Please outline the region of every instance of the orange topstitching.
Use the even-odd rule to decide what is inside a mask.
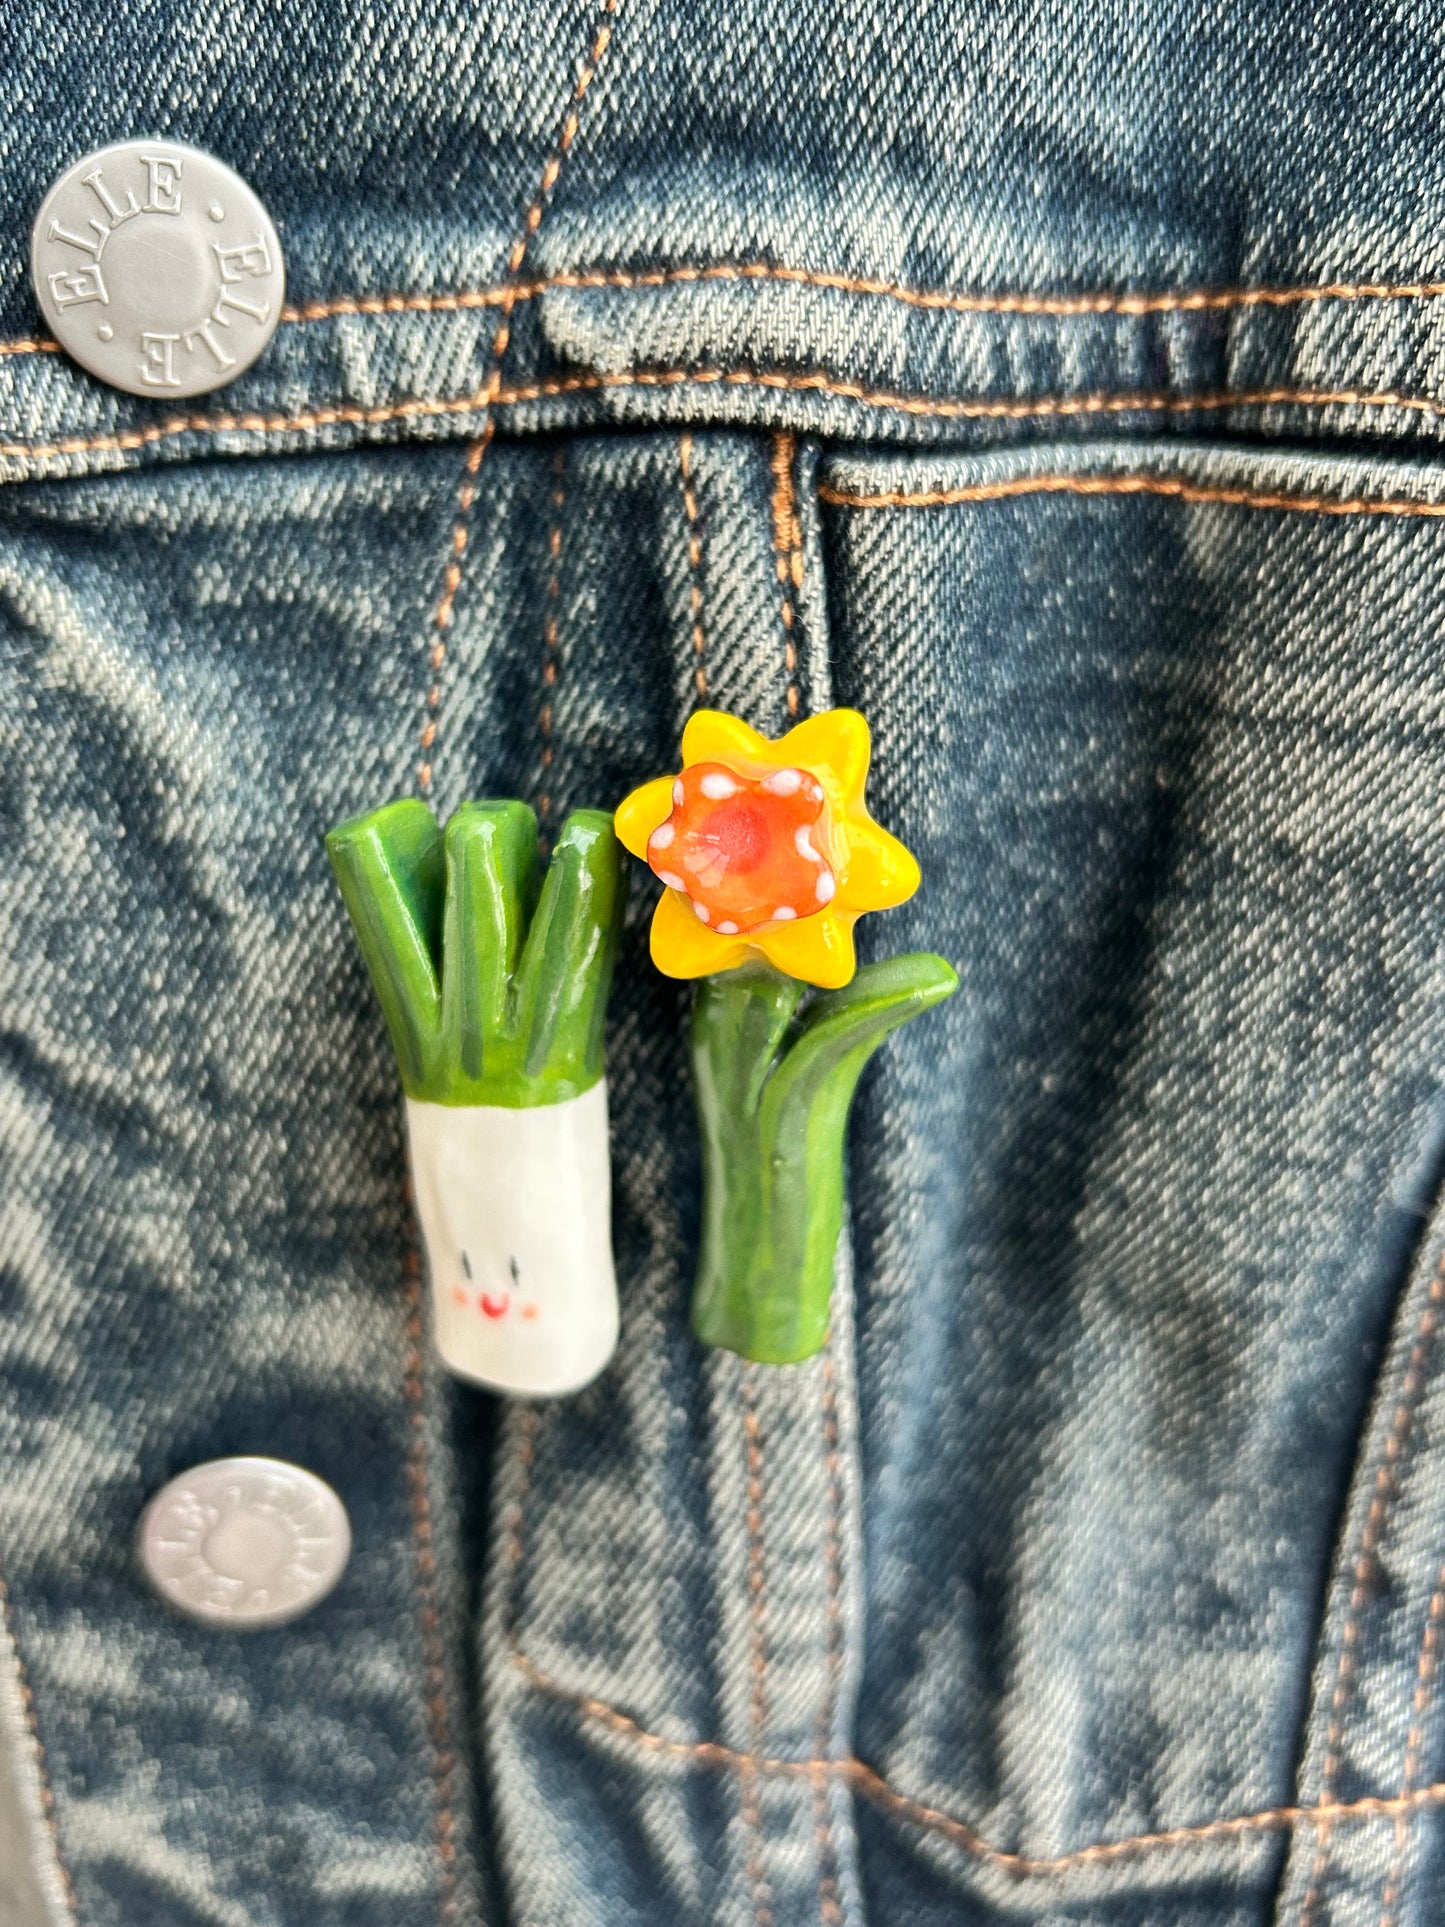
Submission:
[[[800,700],[796,676],[798,658],[795,633],[795,596],[803,581],[803,551],[794,475],[797,446],[796,435],[782,430],[773,437],[770,464],[773,480],[771,504],[776,572],[781,590],[780,613],[784,632],[785,706],[789,722],[797,720]]]
[[[455,1919],[458,1905],[453,1779],[455,1763],[447,1702],[442,1623],[437,1603],[433,1524],[428,1489],[428,1458],[424,1388],[421,1258],[415,1244],[408,1249],[405,1262],[404,1320],[406,1351],[403,1379],[409,1435],[406,1451],[406,1474],[411,1521],[426,1700],[427,1733],[432,1750],[435,1812],[434,1834],[439,1866],[438,1912],[443,1921]]]
[[[739,1380],[745,1450],[745,1520],[747,1547],[747,1582],[750,1612],[750,1669],[749,1730],[752,1744],[740,1772],[740,1808],[746,1837],[745,1868],[752,1894],[755,1927],[774,1927],[771,1885],[760,1853],[763,1831],[751,1762],[760,1752],[766,1726],[768,1693],[768,1641],[764,1523],[764,1450],[756,1396],[756,1367],[750,1362],[744,1362]]]
[[[4,1578],[0,1574],[0,1630],[8,1640],[14,1663],[14,1673],[32,1746],[38,1784],[38,1795],[44,1822],[50,1840],[54,1865],[67,1912],[73,1920],[78,1919],[78,1905],[70,1874],[62,1848],[52,1786],[34,1698],[15,1634],[9,1591]]]
[[[1428,1606],[1419,1654],[1411,1710],[1412,1717],[1402,1761],[1400,1787],[1401,1795],[1412,1793],[1418,1780],[1425,1735],[1425,1719],[1433,1702],[1439,1667],[1441,1635],[1445,1624],[1445,1568],[1441,1569]],[[1394,1852],[1382,1893],[1379,1927],[1395,1927],[1396,1911],[1404,1880],[1408,1837],[1408,1817],[1402,1814],[1396,1817]]]
[[[1055,295],[1008,291],[993,293],[921,288],[885,279],[761,262],[726,262],[641,270],[571,270],[523,282],[452,291],[387,292],[375,295],[346,295],[284,306],[280,320],[292,326],[335,318],[454,312],[532,301],[551,291],[631,291],[710,283],[773,282],[893,301],[923,310],[1062,318],[1108,315],[1136,316],[1302,306],[1330,302],[1430,301],[1445,296],[1445,282],[1329,282],[1289,287],[1240,287],[1125,293],[1102,291]],[[49,338],[29,337],[0,343],[0,356],[58,352],[58,344]]]
[[[678,441],[684,511],[687,523],[687,541],[689,601],[694,662],[694,684],[698,698],[705,701],[709,694],[706,664],[706,639],[703,623],[703,605],[701,583],[702,548],[698,505],[692,467],[693,439],[692,434],[684,432]]]
[[[1156,1851],[1177,1849],[1264,1832],[1375,1821],[1445,1804],[1445,1782],[1436,1782],[1405,1795],[1308,1806],[1283,1805],[1243,1815],[1095,1844],[1051,1857],[1031,1856],[995,1847],[964,1821],[900,1792],[857,1756],[799,1759],[743,1753],[714,1741],[682,1742],[652,1732],[618,1709],[554,1680],[515,1646],[510,1655],[519,1672],[541,1693],[572,1705],[585,1716],[649,1752],[692,1763],[788,1779],[841,1779],[868,1800],[921,1829],[940,1832],[973,1858],[1022,1878],[1057,1877],[1081,1868],[1130,1860]]]
[[[444,399],[420,399],[369,407],[342,405],[313,408],[293,413],[197,414],[177,417],[142,428],[52,441],[0,443],[0,457],[37,460],[94,452],[137,450],[184,434],[235,432],[272,435],[343,425],[377,425],[414,418],[457,416],[597,390],[717,385],[817,393],[919,418],[1023,420],[1137,414],[1176,415],[1278,406],[1317,408],[1340,406],[1445,416],[1445,404],[1428,397],[1391,392],[1285,388],[1181,394],[1153,392],[1096,392],[1026,399],[909,396],[877,390],[818,371],[671,368],[610,373],[586,373]]]
[[[448,559],[431,621],[434,637],[429,655],[432,680],[428,688],[417,779],[423,795],[431,789],[441,697],[441,674],[447,655],[447,634],[462,576],[462,561],[469,538],[471,517],[477,493],[477,477],[494,432],[494,419],[490,411],[496,400],[511,332],[511,316],[524,291],[517,278],[579,127],[579,110],[609,43],[620,0],[601,0],[601,18],[578,72],[557,141],[544,166],[536,192],[528,206],[507,262],[508,281],[495,295],[501,311],[489,348],[487,377],[477,405],[488,411],[481,433],[468,449],[458,493]],[[385,302],[379,312],[390,311]]]
[[[550,786],[554,752],[555,693],[559,658],[558,612],[560,604],[563,537],[563,512],[566,500],[566,444],[560,443],[552,460],[551,510],[547,539],[547,570],[543,630],[542,699],[538,710],[540,785],[536,810],[542,830],[542,854],[545,859],[554,804]]]
[[[446,1701],[441,1621],[436,1606],[421,1357],[420,1257],[413,1246],[408,1281],[406,1388],[412,1429],[408,1466],[424,1664],[428,1688],[428,1728],[432,1746],[436,1812],[435,1831],[440,1871],[439,1904],[443,1920],[454,1918],[457,1906],[455,1823],[452,1796],[453,1754]],[[424,797],[431,789],[448,633],[460,583],[480,468],[494,430],[493,402],[500,384],[513,301],[504,294],[501,315],[493,336],[483,406],[487,410],[480,434],[471,442],[465,458],[442,585],[432,612],[428,675],[417,782]],[[555,148],[547,161],[508,262],[508,274],[514,282],[578,128],[578,109],[611,36],[611,21],[621,0],[602,0],[602,19],[578,75]]]
[[[1435,1355],[1435,1338],[1445,1300],[1445,1258],[1443,1254],[1432,1278],[1407,1363],[1391,1425],[1375,1472],[1371,1499],[1353,1556],[1350,1592],[1330,1702],[1318,1811],[1322,1813],[1333,1799],[1341,1762],[1345,1730],[1363,1638],[1365,1609],[1381,1584],[1380,1558],[1394,1514],[1401,1469],[1416,1431],[1415,1418]],[[1332,1826],[1321,1820],[1300,1914],[1300,1927],[1311,1927],[1322,1894],[1330,1857]]]
[[[836,1377],[833,1356],[833,1335],[831,1330],[821,1360],[824,1460],[827,1495],[827,1511],[824,1542],[825,1679],[814,1731],[814,1753],[825,1757],[831,1749],[843,1659],[841,1518],[842,1500]],[[819,1915],[821,1927],[837,1927],[843,1918],[838,1879],[838,1859],[828,1782],[821,1778],[814,1781],[813,1796],[815,1836],[819,1853]]]
[[[530,301],[552,291],[630,291],[719,282],[771,282],[894,301],[924,310],[1063,318],[1097,315],[1145,316],[1155,314],[1226,311],[1259,307],[1284,308],[1328,302],[1424,301],[1445,297],[1445,282],[1330,282],[1291,287],[1243,287],[1132,292],[1095,291],[1056,295],[1009,291],[995,293],[919,288],[898,281],[763,262],[686,264],[651,270],[566,270],[522,285],[513,298]],[[340,315],[451,311],[498,304],[507,297],[504,286],[445,293],[391,293],[373,297],[340,297],[283,310],[284,320],[303,322]]]
[[[1195,483],[1180,477],[1136,471],[1097,474],[1044,473],[1012,477],[998,482],[934,489],[861,492],[819,484],[819,497],[830,504],[862,510],[960,505],[1045,493],[1066,493],[1084,495],[1145,494],[1197,503],[1327,514],[1445,518],[1445,503],[1412,501],[1406,498],[1344,497]]]

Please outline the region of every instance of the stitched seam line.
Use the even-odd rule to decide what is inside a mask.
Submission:
[[[926,311],[1066,319],[1110,315],[1140,317],[1161,314],[1290,307],[1330,302],[1426,301],[1445,297],[1445,282],[1333,282],[1290,287],[1200,289],[1129,292],[1092,291],[1071,295],[1051,295],[1020,291],[986,292],[917,288],[903,282],[765,262],[678,264],[655,270],[598,269],[562,271],[523,285],[516,298],[532,300],[552,291],[641,291],[714,282],[772,282],[891,301]],[[390,293],[372,297],[343,297],[282,309],[283,321],[305,322],[340,315],[446,311],[498,304],[506,298],[506,289],[494,287],[448,293]]]
[[[937,507],[992,501],[1037,494],[1062,493],[1085,495],[1152,495],[1196,503],[1347,516],[1356,515],[1445,518],[1445,503],[1415,502],[1403,499],[1302,494],[1193,483],[1181,478],[1140,472],[1099,475],[1049,474],[1012,478],[1003,482],[927,490],[860,492],[820,484],[819,497],[832,505],[860,510]]]
[[[517,1653],[515,1641],[520,1611],[527,1506],[530,1496],[539,1422],[537,1409],[533,1404],[521,1408],[516,1458],[517,1492],[511,1506],[506,1535],[507,1596],[505,1617],[511,1632],[511,1652]]]
[[[1442,1567],[1429,1603],[1417,1665],[1416,1683],[1412,1699],[1412,1718],[1402,1763],[1400,1790],[1405,1797],[1413,1792],[1418,1781],[1424,1740],[1424,1722],[1433,1702],[1438,1676],[1441,1638],[1445,1625],[1445,1567]],[[1403,1884],[1408,1843],[1408,1816],[1401,1814],[1395,1818],[1394,1856],[1383,1889],[1379,1927],[1395,1927],[1397,1905]]]
[[[841,1567],[841,1473],[835,1373],[831,1332],[822,1357],[823,1437],[827,1503],[824,1543],[825,1681],[814,1734],[814,1754],[824,1758],[832,1752],[842,1662]],[[837,1927],[844,1917],[839,1898],[838,1862],[828,1781],[818,1777],[813,1784],[814,1824],[819,1857],[819,1917],[823,1927]]]
[[[565,446],[558,447],[552,463],[551,515],[547,541],[548,570],[545,588],[546,610],[543,628],[542,700],[538,714],[540,742],[539,760],[541,776],[537,812],[543,835],[543,850],[545,855],[546,835],[552,818],[553,800],[548,787],[554,758],[554,694],[558,673],[558,612],[561,586],[562,516],[565,500]]]
[[[767,1720],[768,1660],[765,1549],[763,1536],[764,1470],[762,1434],[757,1412],[755,1367],[745,1362],[739,1378],[746,1463],[745,1516],[747,1546],[747,1585],[751,1626],[750,1641],[749,1753],[740,1778],[741,1809],[746,1839],[745,1868],[751,1889],[756,1927],[772,1927],[774,1917],[770,1884],[761,1858],[762,1822],[751,1761],[761,1753]]]
[[[425,712],[420,741],[421,758],[416,771],[418,786],[423,795],[430,793],[436,755],[442,693],[442,676],[448,653],[447,637],[452,621],[455,602],[462,581],[463,561],[470,540],[471,518],[477,491],[477,477],[495,426],[489,416],[480,437],[469,443],[457,496],[456,510],[441,589],[431,617],[432,640],[428,652],[429,681],[425,698]]]
[[[0,1623],[14,1657],[14,1673],[32,1746],[39,1801],[65,1906],[72,1920],[78,1920],[78,1906],[68,1866],[62,1849],[53,1791],[45,1747],[39,1731],[38,1712],[24,1663],[15,1627],[10,1594],[4,1576],[0,1573]]]
[[[694,442],[690,432],[680,436],[679,449],[683,502],[687,525],[688,584],[692,643],[694,656],[693,679],[698,699],[706,700],[709,693],[706,665],[706,641],[703,619],[701,532],[697,499],[693,481],[692,461]]]
[[[493,390],[486,387],[464,397],[410,401],[363,408],[343,405],[306,410],[291,415],[254,413],[181,416],[141,429],[46,442],[0,442],[0,458],[47,459],[85,453],[135,451],[183,434],[240,432],[271,435],[348,425],[371,426],[410,419],[462,415],[599,390],[719,385],[796,392],[814,392],[920,418],[1018,420],[1143,414],[1170,415],[1278,406],[1321,408],[1336,406],[1445,416],[1445,402],[1402,393],[1282,388],[1178,395],[1146,392],[1103,392],[1014,400],[911,396],[875,390],[819,372],[741,369],[671,369],[585,374]]]
[[[874,1803],[923,1830],[940,1832],[973,1858],[1022,1878],[1053,1878],[1076,1870],[1258,1833],[1376,1821],[1445,1804],[1445,1782],[1437,1782],[1403,1796],[1306,1806],[1284,1805],[1249,1814],[1093,1845],[1045,1859],[994,1847],[957,1817],[900,1792],[858,1757],[793,1759],[743,1753],[715,1741],[681,1742],[653,1733],[614,1706],[561,1684],[514,1646],[509,1655],[520,1673],[542,1694],[564,1703],[646,1751],[681,1761],[787,1779],[840,1779]]]
[[[1293,287],[1235,288],[1127,293],[1089,292],[1073,295],[1045,295],[1022,292],[978,293],[941,289],[920,289],[898,282],[764,262],[682,264],[666,269],[637,271],[600,269],[565,271],[512,288],[507,284],[456,291],[394,291],[371,296],[348,295],[283,306],[280,322],[295,325],[336,318],[455,312],[536,299],[550,291],[632,291],[711,282],[775,282],[890,300],[923,310],[1062,318],[1108,315],[1140,316],[1255,308],[1284,308],[1328,302],[1427,301],[1445,297],[1445,282],[1334,282]],[[57,341],[32,336],[0,343],[0,356],[60,352]]]
[[[798,656],[795,635],[795,595],[803,581],[803,553],[794,479],[797,439],[791,432],[779,432],[773,439],[770,464],[774,482],[771,504],[776,575],[781,589],[780,613],[784,632],[784,663],[787,680],[785,703],[788,718],[795,721],[799,712],[799,693],[796,678]]]
[[[430,790],[435,759],[434,748],[440,693],[439,673],[446,654],[445,633],[450,624],[462,574],[462,558],[466,548],[480,467],[493,435],[494,418],[490,412],[500,387],[503,365],[510,339],[512,313],[521,294],[516,280],[579,126],[579,109],[611,37],[611,20],[621,0],[603,0],[603,17],[580,70],[557,142],[544,166],[537,191],[529,205],[507,263],[508,282],[498,297],[501,310],[488,352],[488,374],[476,404],[489,411],[481,435],[468,450],[442,588],[431,619],[435,636],[431,652],[434,679],[427,694],[429,713],[424,725],[422,759],[417,771],[419,786],[424,795]]]
[[[404,1292],[406,1355],[403,1383],[409,1433],[406,1455],[406,1478],[411,1519],[424,1678],[426,1686],[426,1722],[431,1749],[435,1810],[434,1837],[439,1866],[439,1914],[444,1921],[457,1917],[457,1884],[453,1776],[455,1763],[450,1734],[441,1619],[437,1608],[432,1518],[428,1490],[428,1454],[425,1425],[421,1256],[413,1245],[406,1256]]]
[[[1138,413],[1173,414],[1281,405],[1393,408],[1435,416],[1445,414],[1445,402],[1389,391],[1276,388],[1179,394],[1144,391],[1097,392],[1023,399],[914,396],[876,389],[820,371],[738,368],[669,368],[578,374],[505,389],[497,396],[498,404],[511,406],[578,393],[629,387],[730,386],[792,392],[813,392],[921,418],[1016,420]]]
[[[1432,1279],[1404,1374],[1399,1399],[1374,1478],[1371,1500],[1354,1556],[1351,1588],[1331,1699],[1321,1780],[1320,1808],[1329,1803],[1336,1787],[1345,1731],[1362,1640],[1365,1608],[1376,1592],[1381,1575],[1379,1560],[1394,1514],[1400,1476],[1414,1431],[1415,1415],[1429,1376],[1441,1304],[1445,1301],[1445,1258],[1443,1254]],[[1321,1823],[1300,1916],[1300,1927],[1310,1927],[1322,1894],[1330,1856],[1331,1827]]]

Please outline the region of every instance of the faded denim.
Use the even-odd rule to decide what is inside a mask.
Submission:
[[[1425,1927],[1444,1911],[1445,1133],[1445,742],[1441,32],[1433,14],[1167,6],[700,8],[685,1],[358,9],[152,3],[130,17],[71,1],[1,14],[0,490],[0,1569],[7,1589],[0,1717],[15,1737],[41,1920],[90,1927]],[[935,947],[960,967],[960,996],[888,1044],[859,1095],[831,1346],[810,1366],[772,1370],[698,1351],[685,1324],[700,1185],[679,989],[646,963],[649,888],[634,889],[608,1044],[622,1340],[614,1366],[579,1399],[504,1409],[429,1365],[390,1051],[320,848],[328,825],[398,794],[526,796],[550,824],[662,770],[702,697],[770,731],[834,701],[863,707],[875,728],[874,810],[924,861],[918,899],[859,928],[865,954]],[[89,146],[147,132],[209,147],[253,182],[284,237],[292,311],[256,369],[184,413],[103,389],[37,339],[24,268],[29,215],[58,168]],[[295,1458],[332,1482],[352,1514],[353,1564],[325,1604],[282,1631],[225,1637],[172,1618],[144,1589],[130,1547],[145,1498],[188,1464],[244,1451]]]

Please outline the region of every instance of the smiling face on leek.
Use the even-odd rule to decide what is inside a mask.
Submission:
[[[464,1310],[473,1310],[486,1320],[492,1321],[513,1315],[529,1323],[538,1319],[540,1308],[525,1292],[519,1264],[515,1256],[508,1257],[506,1278],[493,1281],[489,1290],[487,1280],[478,1283],[468,1253],[463,1250],[459,1255],[460,1274],[452,1288],[453,1302]]]
[[[852,927],[861,914],[902,903],[918,888],[919,866],[904,845],[873,821],[863,800],[871,747],[867,723],[855,710],[837,709],[807,720],[773,742],[736,717],[706,709],[691,716],[682,738],[682,772],[646,783],[627,797],[614,816],[618,837],[667,887],[652,923],[651,952],[658,969],[673,977],[694,978],[728,971],[758,954],[787,975],[827,989],[847,985],[856,969]]]
[[[589,1382],[611,1356],[618,1334],[618,1306],[611,1256],[606,1086],[601,1081],[577,1099],[541,1107],[445,1106],[408,1099],[406,1113],[415,1197],[434,1280],[433,1306],[437,1347],[452,1369],[489,1387],[526,1395],[559,1395]]]

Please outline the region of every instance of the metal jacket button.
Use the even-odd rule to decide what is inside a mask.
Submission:
[[[252,189],[224,163],[197,149],[169,141],[140,139],[102,148],[77,161],[58,178],[41,204],[32,233],[32,277],[39,308],[61,346],[72,358],[109,385],[133,394],[177,399],[202,394],[231,382],[255,362],[275,332],[284,298],[284,267],[277,231]]]
[[[235,1457],[204,1463],[166,1484],[149,1503],[140,1521],[138,1550],[141,1566],[156,1591],[183,1614],[210,1624],[241,1630],[276,1625],[295,1618],[321,1601],[339,1579],[349,1557],[351,1537],[346,1509],[332,1488],[311,1472],[290,1463],[262,1457]]]

